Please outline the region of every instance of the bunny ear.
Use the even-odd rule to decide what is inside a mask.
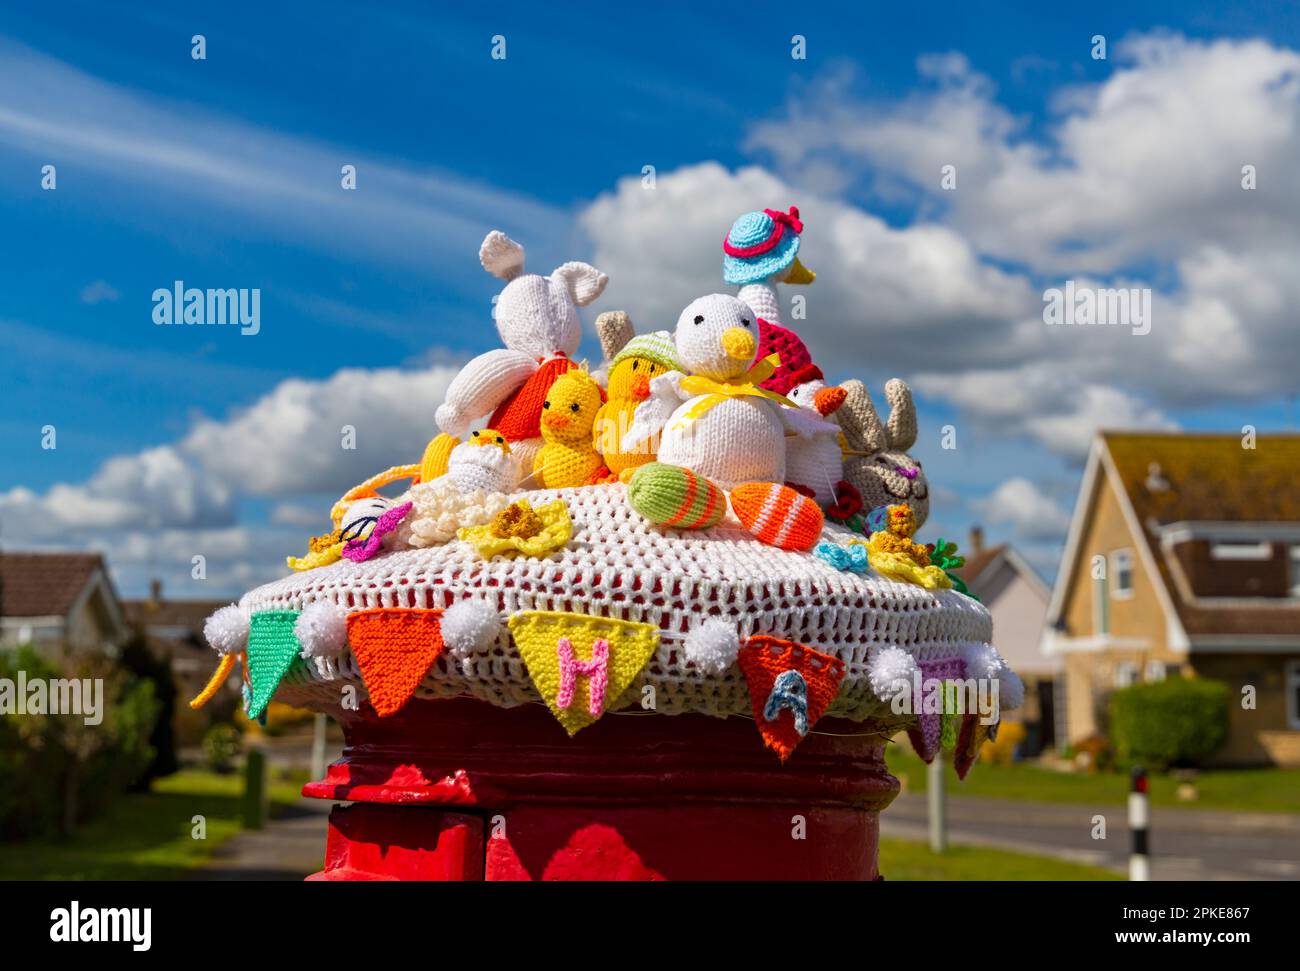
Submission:
[[[587,263],[573,261],[564,264],[552,272],[552,278],[562,283],[568,291],[575,305],[584,306],[598,298],[603,291],[608,281],[608,276]]]
[[[607,311],[599,315],[596,320],[595,327],[605,361],[610,361],[635,336],[634,328],[629,316],[624,311]]]
[[[523,271],[525,263],[525,252],[523,246],[515,241],[499,230],[493,230],[488,233],[480,247],[479,258],[482,265],[489,273],[503,280],[509,281],[520,275]]]
[[[915,444],[918,432],[916,413],[911,391],[908,385],[895,377],[885,384],[885,396],[891,407],[887,423],[887,435],[890,448],[896,451],[907,451]]]
[[[865,454],[872,454],[886,449],[887,441],[885,428],[881,423],[869,393],[862,381],[855,379],[840,384],[846,393],[845,401],[833,415],[844,431],[846,442],[851,450]]]

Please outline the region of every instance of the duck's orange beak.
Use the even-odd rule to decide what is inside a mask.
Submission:
[[[847,390],[837,386],[821,388],[814,395],[814,407],[824,417],[831,415],[842,406],[847,397]]]
[[[548,428],[559,430],[566,428],[570,422],[569,418],[565,414],[552,412],[544,415],[541,420],[541,423]]]
[[[645,399],[649,397],[650,393],[650,380],[648,376],[644,375],[639,375],[633,379],[630,388],[630,393],[632,397],[639,399]]]

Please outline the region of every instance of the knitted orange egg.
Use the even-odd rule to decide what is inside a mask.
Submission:
[[[795,551],[806,551],[814,546],[821,534],[824,522],[822,511],[813,500],[786,486],[773,483],[750,483],[737,486],[730,494],[732,510],[743,526],[762,542],[784,549]]]

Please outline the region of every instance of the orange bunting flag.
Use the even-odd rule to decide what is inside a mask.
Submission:
[[[653,625],[563,612],[531,611],[513,615],[508,622],[514,642],[541,697],[570,736],[595,722],[618,701],[657,650],[660,632]]]
[[[440,621],[441,610],[406,608],[375,608],[352,613],[347,616],[347,635],[351,650],[358,663],[372,706],[380,717],[390,716],[402,708],[410,698],[444,647]]]
[[[755,721],[767,747],[775,751],[784,762],[822,716],[836,697],[845,672],[845,666],[840,660],[797,643],[761,635],[748,638],[737,659],[748,683]]]

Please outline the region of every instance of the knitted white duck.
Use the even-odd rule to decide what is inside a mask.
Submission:
[[[674,336],[676,351],[689,375],[674,370],[651,381],[651,398],[637,408],[628,438],[631,444],[642,442],[662,428],[658,462],[685,467],[726,490],[744,482],[782,482],[785,474],[784,424],[780,415],[786,399],[757,387],[765,374],[752,374],[758,345],[756,317],[750,307],[736,297],[716,293],[693,301],[680,315]]]
[[[751,308],[738,298],[716,293],[693,301],[680,315],[674,337],[677,355],[690,374],[673,371],[651,380],[651,397],[638,407],[625,442],[634,445],[662,430],[657,461],[638,469],[629,484],[629,500],[635,510],[660,525],[682,528],[712,526],[722,514],[721,489],[730,492],[731,506],[738,519],[760,540],[788,548],[809,549],[821,531],[822,515],[814,503],[785,486],[787,431],[808,436],[836,428],[792,406],[788,399],[759,386],[772,373],[774,361],[755,362],[758,344],[757,323]]]
[[[546,277],[524,273],[525,248],[496,229],[485,237],[478,254],[484,269],[508,283],[496,300],[494,320],[505,347],[483,353],[466,364],[453,380],[435,417],[442,434],[463,439],[473,422],[490,414],[489,424],[509,441],[522,467],[529,467],[540,442],[539,421],[547,390],[554,379],[575,365],[569,360],[580,345],[581,329],[576,307],[591,303],[603,292],[608,276],[584,262],[566,262]],[[429,448],[449,455],[449,441],[435,439]]]

